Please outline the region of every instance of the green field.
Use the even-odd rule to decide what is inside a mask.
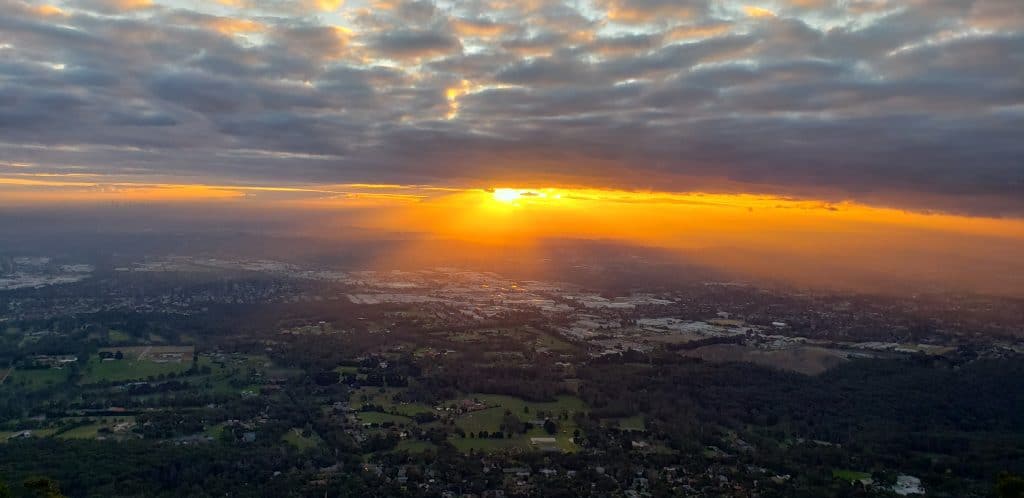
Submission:
[[[423,453],[427,451],[437,451],[437,446],[427,441],[417,440],[402,440],[393,451],[395,452],[399,452],[403,451],[411,453]]]
[[[321,441],[319,437],[316,433],[311,433],[309,437],[303,436],[301,429],[294,428],[287,431],[281,439],[301,451],[312,449],[318,446]]]
[[[570,396],[560,396],[553,402],[529,402],[516,397],[497,395],[474,394],[462,399],[474,399],[492,408],[466,413],[455,419],[456,426],[468,433],[479,434],[482,430],[491,433],[500,431],[507,409],[523,423],[539,418],[542,411],[558,425],[558,432],[551,436],[540,426],[531,427],[525,434],[517,434],[511,439],[472,438],[472,437],[450,439],[451,443],[461,451],[478,450],[476,451],[527,450],[534,449],[530,441],[530,437],[556,437],[556,447],[565,452],[574,452],[577,448],[572,439],[576,427],[572,420],[572,415],[577,412],[583,412],[586,408],[585,403],[578,398]],[[455,400],[444,405],[457,404]],[[567,417],[559,417],[564,413]]]
[[[571,396],[559,396],[554,402],[529,402],[516,397],[497,395],[473,394],[464,398],[478,401],[492,408],[467,413],[456,419],[456,425],[468,432],[472,431],[477,433],[482,430],[490,432],[498,431],[507,410],[524,422],[540,418],[540,412],[544,413],[558,424],[561,432],[568,432],[570,435],[575,427],[571,419],[574,413],[586,411],[586,404],[578,398]],[[456,400],[444,405],[457,404]],[[564,413],[566,417],[559,417]]]
[[[127,343],[132,341],[132,337],[127,334],[126,333],[116,329],[110,329],[108,332],[108,340],[117,343]]]
[[[505,415],[505,408],[500,407],[497,407],[468,413],[461,416],[456,419],[456,425],[460,428],[467,432],[479,433],[481,431],[485,431],[489,432],[498,431]],[[523,417],[519,416],[520,420]]]
[[[274,369],[267,357],[259,355],[239,355],[226,358],[223,364],[203,355],[199,358],[198,367],[209,367],[210,374],[194,374],[179,378],[207,389],[209,393],[224,394],[239,394],[243,391],[259,392],[260,384],[254,383],[250,376],[250,370],[262,374],[264,378],[275,377],[285,377],[295,374],[292,370]],[[126,352],[126,360],[104,361],[97,359],[91,360],[85,372],[82,383],[89,384],[102,381],[119,382],[138,380],[146,381],[149,376],[186,372],[192,367],[191,359],[178,362],[158,363],[144,359],[140,361],[133,359],[137,353],[133,350]],[[234,387],[242,382],[246,383],[242,386]]]
[[[70,371],[71,370],[50,368],[51,369],[15,370],[10,373],[9,377],[5,383],[6,386],[17,386],[22,385],[29,390],[37,390],[52,386],[60,385],[65,382]]]
[[[204,434],[215,439],[219,439],[222,435],[226,427],[226,423],[219,423],[214,425],[206,427],[204,431]]]
[[[632,417],[624,418],[602,419],[602,424],[611,427],[617,427],[621,430],[626,431],[646,431],[646,424],[642,415],[637,415]]]
[[[292,375],[295,371],[282,369],[275,369],[267,357],[260,355],[240,355],[227,357],[223,365],[206,356],[200,356],[198,364],[199,368],[210,367],[210,375],[193,375],[183,379],[205,387],[208,383],[209,392],[219,394],[239,394],[246,390],[257,394],[260,390],[260,386],[253,383],[249,376],[251,370],[261,374],[266,378],[275,377],[286,377]],[[245,382],[245,386],[235,387],[232,381]]]
[[[521,437],[510,439],[466,438],[455,438],[449,439],[450,443],[461,452],[477,451],[490,452],[506,451],[515,449],[520,450],[526,450],[528,444],[528,439]]]
[[[435,413],[434,408],[428,405],[420,403],[398,403],[393,400],[394,396],[404,391],[404,389],[398,388],[363,388],[354,392],[351,399],[353,406],[358,407],[365,403],[382,406],[386,412],[393,413],[409,417],[413,416],[420,413]],[[366,401],[362,400],[365,395]]]
[[[393,423],[396,425],[406,425],[412,423],[411,419],[403,416],[377,412],[359,412],[357,415],[360,421],[365,424],[381,424],[389,422]]]
[[[862,472],[842,469],[833,469],[832,474],[833,478],[851,482],[871,478],[871,474]]]
[[[55,436],[57,439],[95,439],[98,435],[98,430],[104,426],[104,424],[95,423],[74,428]]]
[[[145,380],[149,377],[163,374],[178,373],[186,371],[191,367],[191,361],[183,361],[179,363],[158,363],[146,360],[139,361],[130,359],[107,361],[103,361],[97,358],[91,358],[85,369],[82,381],[83,384],[90,384],[104,381],[111,382],[120,382],[134,380]]]
[[[557,416],[564,411],[571,417],[573,413],[586,411],[586,404],[579,398],[572,396],[558,396],[554,402],[530,402],[511,396],[484,394],[470,394],[461,399],[444,403],[445,406],[452,403],[456,403],[462,399],[476,400],[489,406],[497,406],[509,410],[525,419],[535,418],[537,411],[552,413]],[[528,407],[530,413],[525,413],[524,407]]]
[[[433,407],[420,403],[397,403],[391,405],[390,410],[396,413],[406,416],[411,417],[421,413],[434,413]]]
[[[52,437],[59,439],[96,439],[99,435],[99,430],[104,428],[113,429],[118,423],[133,423],[135,419],[131,416],[118,416],[114,417],[100,417],[88,419],[88,424],[72,428],[65,431],[56,430]],[[75,423],[76,420],[83,420],[81,419],[63,419],[68,423]]]
[[[576,349],[573,345],[557,337],[538,332],[538,337],[536,343],[537,347],[555,351],[568,352]]]

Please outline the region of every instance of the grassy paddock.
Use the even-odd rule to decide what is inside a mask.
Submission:
[[[316,433],[311,433],[309,437],[303,436],[301,428],[294,428],[287,431],[282,438],[283,441],[293,446],[297,449],[301,451],[312,449],[318,446],[321,441],[319,437]]]
[[[70,372],[70,369],[61,369],[51,368],[49,369],[15,370],[10,373],[8,378],[4,385],[0,387],[2,389],[6,386],[17,386],[24,385],[27,390],[38,390],[62,384],[65,382]],[[0,372],[0,378],[6,371],[6,369]]]
[[[125,360],[102,361],[98,357],[90,359],[85,369],[82,381],[83,384],[90,384],[104,381],[113,382],[119,382],[139,379],[144,380],[151,376],[157,376],[161,374],[181,373],[188,370],[191,366],[191,359],[177,363],[172,362],[164,363],[158,363],[146,360]]]
[[[833,478],[851,482],[871,478],[871,474],[863,472],[843,469],[833,469],[832,474]]]

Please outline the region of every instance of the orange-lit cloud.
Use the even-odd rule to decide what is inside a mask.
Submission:
[[[669,41],[677,41],[687,39],[698,39],[709,38],[723,35],[729,32],[732,28],[731,23],[716,23],[705,25],[684,25],[675,27],[669,30],[664,36]]]
[[[652,1],[622,0],[603,0],[597,4],[605,8],[608,19],[618,22],[633,24],[643,23],[661,19],[688,19],[696,17],[700,12],[693,4],[677,1]]]
[[[446,97],[448,104],[448,111],[445,118],[451,120],[458,116],[460,105],[459,98],[472,90],[472,84],[466,80],[462,80],[458,85],[450,87],[446,89]]]
[[[338,9],[344,4],[344,0],[316,0],[315,4],[319,10],[324,11],[333,11]]]
[[[282,2],[281,5],[272,5],[275,7],[285,11],[291,10],[304,11],[311,11],[332,12],[337,10],[345,4],[344,0],[302,0],[293,2]],[[235,8],[252,8],[258,6],[264,7],[266,6],[257,4],[251,0],[214,0],[219,4]]]
[[[38,14],[45,17],[56,16],[62,16],[66,15],[64,11],[60,8],[56,6],[50,5],[40,5],[34,7],[33,10]]]
[[[223,18],[217,18],[210,23],[210,27],[219,32],[227,35],[253,33],[262,32],[266,30],[266,26],[259,22],[251,20],[222,17]]]
[[[823,8],[830,5],[830,0],[786,0],[786,3],[795,7],[810,9],[813,8]]]
[[[777,15],[772,11],[762,7],[746,5],[742,7],[743,12],[748,16],[755,18],[773,18]]]
[[[151,0],[94,0],[94,4],[99,8],[112,12],[123,12],[147,9],[154,6],[154,2]]]
[[[496,37],[507,33],[512,27],[508,25],[499,23],[473,20],[461,18],[452,18],[450,22],[454,30],[458,35],[467,37],[488,38]]]

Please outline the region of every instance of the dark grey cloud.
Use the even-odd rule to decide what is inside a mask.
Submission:
[[[151,86],[154,95],[173,105],[181,105],[200,112],[215,113],[233,112],[241,108],[248,96],[238,84],[233,80],[225,78],[213,77],[200,73],[193,74],[172,74],[159,76],[155,78]]]
[[[937,210],[1024,215],[1024,13],[1018,0],[955,0],[774,2],[776,16],[749,16],[740,2],[601,0],[593,2],[467,0],[463,2],[376,1],[373,9],[334,10],[332,2],[251,2],[232,9],[156,0],[152,3],[115,0],[63,2],[62,11],[18,0],[0,0],[0,154],[5,161],[29,163],[42,172],[74,168],[110,174],[284,182],[480,183],[510,177],[647,188],[712,189],[723,179],[765,192],[848,197]]]
[[[132,112],[114,111],[109,114],[105,122],[117,126],[135,126],[145,127],[150,126],[155,127],[172,126],[176,125],[180,122],[170,115],[153,112]]]
[[[455,36],[447,32],[428,30],[391,30],[374,36],[370,42],[370,48],[383,57],[402,60],[443,55],[461,51],[462,47],[461,41]]]
[[[502,69],[495,75],[498,82],[525,85],[549,85],[560,84],[565,85],[584,84],[594,76],[594,71],[593,67],[574,58],[550,57],[541,57],[515,63]]]

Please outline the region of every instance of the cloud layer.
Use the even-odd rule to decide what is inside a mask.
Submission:
[[[387,182],[425,184],[560,183],[685,190],[750,190],[792,195],[847,198],[926,209],[987,214],[1024,215],[1024,3],[1016,0],[791,0],[738,2],[705,0],[588,0],[332,1],[220,0],[216,2],[153,0],[79,0],[53,4],[0,0],[0,159],[41,174],[77,172],[277,183]]]

